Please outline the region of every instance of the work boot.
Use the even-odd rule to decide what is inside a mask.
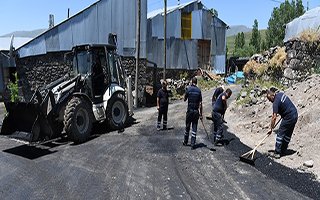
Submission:
[[[223,136],[221,135],[216,135],[214,141],[214,145],[217,146],[222,146],[223,144],[223,139],[222,141]]]
[[[183,145],[186,146],[187,146],[188,142],[188,136],[185,135],[184,138]]]
[[[191,149],[194,150],[195,149],[196,137],[191,137]]]

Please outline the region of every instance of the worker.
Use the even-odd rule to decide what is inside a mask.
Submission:
[[[202,121],[202,96],[201,91],[197,86],[197,78],[193,77],[191,81],[191,85],[186,88],[186,91],[184,97],[184,101],[188,100],[188,103],[186,115],[186,126],[185,130],[184,137],[183,145],[186,146],[188,143],[190,128],[191,127],[192,127],[191,134],[191,148],[192,150],[196,148],[195,143],[196,145],[196,138],[198,121],[199,117]]]
[[[163,117],[163,130],[167,130],[167,118],[169,99],[169,94],[167,88],[167,83],[168,82],[164,81],[162,83],[162,88],[160,89],[159,90],[157,94],[157,106],[158,114],[157,129],[159,132],[161,125],[161,121]]]
[[[223,87],[219,86],[221,87],[217,87],[214,92],[212,96],[212,108],[214,108],[214,105],[216,101],[220,94],[224,92],[224,91]]]
[[[227,88],[225,92],[221,93],[217,99],[213,109],[213,114],[214,130],[213,143],[216,145],[223,145],[222,139],[223,137],[223,128],[222,123],[223,125],[223,115],[225,114],[227,107],[227,100],[232,94],[232,92],[230,88]]]
[[[214,105],[216,101],[220,94],[224,92],[224,88],[221,86],[217,88],[216,88],[212,96],[212,120],[213,118],[213,111]],[[222,119],[223,123],[227,123],[224,119],[224,115],[223,113]]]
[[[279,128],[277,132],[275,147],[275,151],[269,155],[275,159],[279,159],[282,155],[285,155],[289,143],[298,118],[298,114],[297,110],[295,106],[292,102],[287,95],[282,92],[275,93],[277,92],[270,90],[268,90],[267,93],[267,97],[269,101],[273,103],[273,112],[270,126],[271,130],[267,133],[270,134],[274,128],[275,124],[278,114],[282,117],[282,121]]]

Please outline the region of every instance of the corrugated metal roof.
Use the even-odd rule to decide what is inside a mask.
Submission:
[[[19,57],[25,57],[35,55],[45,54],[49,52],[64,51],[70,50],[73,46],[87,43],[108,44],[108,34],[113,33],[117,34],[118,42],[118,51],[120,55],[127,56],[134,56],[136,47],[135,41],[136,35],[136,12],[137,0],[133,1],[121,0],[100,0],[45,32],[18,49]],[[140,54],[141,58],[145,58],[146,52],[147,0],[141,0],[141,43]]]

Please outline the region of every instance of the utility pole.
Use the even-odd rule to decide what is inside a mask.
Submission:
[[[138,6],[137,4],[138,9],[137,18],[136,37],[136,62],[135,79],[135,92],[134,107],[137,108],[138,106],[138,88],[139,70],[139,66],[140,48],[140,36],[141,12],[141,0],[137,0]]]
[[[167,79],[166,78],[166,52],[167,54],[166,49],[166,42],[167,30],[166,30],[167,28],[166,23],[167,25],[166,21],[167,9],[167,0],[164,0],[164,63],[163,76],[163,80]]]

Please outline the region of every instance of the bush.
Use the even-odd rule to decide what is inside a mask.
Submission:
[[[18,80],[17,73],[15,73],[14,76],[15,77],[15,81],[14,82],[10,82],[9,81],[8,86],[10,93],[10,100],[11,102],[15,102],[19,101],[19,95],[18,90],[19,92],[18,84]]]
[[[219,84],[220,83],[216,80],[206,80],[202,78],[200,79],[198,79],[198,86],[200,89],[205,91],[218,86]]]
[[[299,38],[301,40],[305,42],[310,42],[312,43],[320,40],[320,36],[319,27],[316,29],[310,29],[304,30],[304,31],[300,33]]]

